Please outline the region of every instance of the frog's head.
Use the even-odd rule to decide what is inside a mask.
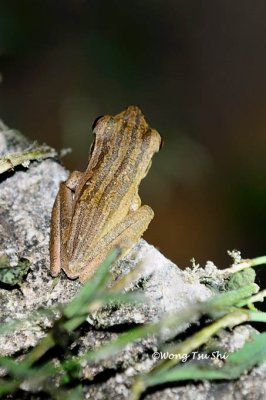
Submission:
[[[130,135],[134,142],[141,140],[145,146],[145,142],[150,141],[151,143],[151,154],[158,151],[161,145],[161,138],[159,134],[156,130],[149,127],[142,112],[139,107],[131,105],[127,107],[124,111],[114,116],[106,115],[98,117],[94,122],[92,127],[95,137],[95,141],[99,142],[99,145],[108,146],[112,145],[113,140],[115,144],[115,139],[124,135]],[[93,144],[91,151],[92,154],[94,146]]]

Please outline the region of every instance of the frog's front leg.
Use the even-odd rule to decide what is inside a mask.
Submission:
[[[85,254],[80,254],[76,260],[71,260],[70,265],[73,263],[73,267],[80,272],[79,277],[80,281],[84,282],[90,278],[94,273],[98,265],[104,260],[111,249],[116,246],[120,247],[121,251],[121,256],[125,255],[140,238],[147,228],[154,215],[153,211],[149,206],[145,205],[134,211],[129,212],[125,218],[120,223],[104,236],[100,238],[97,244],[92,248],[88,247],[85,252]]]
[[[51,275],[55,277],[60,273],[61,268],[67,269],[68,265],[68,256],[66,248],[66,245],[68,238],[73,211],[73,198],[76,187],[82,175],[82,173],[78,171],[74,171],[65,182],[61,182],[58,193],[53,206],[51,220],[50,243],[50,261],[51,259],[50,267]]]

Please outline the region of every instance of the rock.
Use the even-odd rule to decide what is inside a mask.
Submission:
[[[133,290],[137,290],[145,295],[145,302],[136,306],[129,305],[121,306],[115,309],[111,307],[107,307],[94,314],[91,320],[95,325],[102,328],[106,328],[111,326],[132,323],[142,323],[156,320],[169,313],[186,309],[188,306],[197,302],[206,300],[212,293],[207,287],[199,283],[199,280],[193,279],[181,270],[173,263],[161,254],[157,249],[141,239],[132,249],[124,259],[116,263],[111,270],[115,281],[126,275],[136,269],[140,269],[138,273],[134,278],[125,288],[126,291]],[[179,331],[171,332],[172,336],[185,329],[187,325],[179,326]]]
[[[242,375],[238,380],[232,381],[215,382],[206,381],[201,383],[185,384],[181,382],[177,383],[175,387],[172,383],[170,388],[152,390],[142,398],[146,400],[174,400],[178,399],[187,400],[210,400],[222,399],[237,400],[262,399],[266,398],[266,385],[265,381],[266,371],[266,362],[261,365],[253,369],[252,373]],[[122,400],[130,398],[130,388],[133,382],[134,375],[149,370],[152,365],[151,359],[145,358],[145,353],[142,353],[142,358],[134,364],[134,368],[128,366],[123,372],[116,373],[106,381],[100,384],[94,384],[89,386],[86,391],[86,399],[92,399],[96,400],[107,399]],[[225,350],[229,352],[238,349],[256,332],[250,325],[236,327],[231,333],[222,332],[221,344],[223,344]]]
[[[68,172],[54,160],[48,159],[41,162],[32,162],[28,169],[20,167],[11,172],[5,173],[0,184],[0,255],[7,255],[11,266],[16,264],[20,256],[30,260],[31,264],[31,270],[28,274],[26,279],[20,286],[13,289],[0,288],[0,317],[2,322],[12,319],[19,319],[24,318],[39,307],[49,307],[58,302],[63,303],[69,301],[77,292],[80,286],[77,281],[70,281],[63,276],[56,286],[52,289],[53,280],[49,273],[49,256],[48,249],[49,245],[50,215],[55,196],[58,190],[59,183],[67,178]],[[46,317],[26,329],[4,336],[0,336],[0,354],[9,356],[15,352],[35,345],[44,334],[46,328],[50,326],[52,321]],[[5,144],[5,149],[7,153],[14,151],[21,151],[28,147],[30,143],[21,135],[17,134],[1,125],[3,130],[0,132],[1,142]]]
[[[28,259],[31,264],[30,270],[20,286],[8,287],[0,283],[0,319],[2,323],[14,319],[24,319],[41,307],[51,307],[56,304],[69,302],[80,289],[80,283],[76,280],[70,280],[62,273],[56,285],[49,272],[49,238],[51,210],[60,182],[67,178],[68,173],[55,159],[47,159],[39,162],[30,162],[28,168],[19,167],[0,176],[0,256],[7,256],[10,267],[17,265],[21,257]],[[125,287],[125,291],[138,290],[144,294],[146,303],[138,305],[109,306],[97,311],[90,316],[81,336],[70,347],[80,354],[115,338],[125,325],[154,321],[168,313],[185,310],[187,306],[206,299],[211,295],[211,290],[201,284],[196,274],[184,272],[161,254],[158,250],[141,239],[131,250],[124,259],[113,265],[111,269],[114,283],[129,272],[137,269],[137,274]],[[149,337],[127,346],[123,351],[107,360],[92,364],[83,364],[83,378],[90,379],[102,372],[107,375],[103,381],[84,386],[85,397],[89,399],[111,399],[123,400],[128,398],[133,376],[140,372],[148,371],[154,362],[150,354],[158,350],[157,338]],[[238,386],[243,391],[254,393],[257,385],[260,394],[265,398],[265,368],[261,367],[254,370],[251,375],[232,383],[212,384],[211,383],[183,385],[156,391],[144,397],[149,400],[164,399],[193,399],[221,398],[222,391],[229,399]],[[24,354],[39,341],[53,324],[57,314],[37,316],[25,321],[24,325],[12,332],[0,336],[0,355]],[[0,155],[25,150],[31,143],[20,134],[7,128],[4,124],[0,124]],[[247,338],[247,332],[238,332],[238,341],[243,344]],[[165,332],[167,338],[178,332]],[[185,329],[187,325],[179,326],[179,332]],[[21,386],[27,391],[27,383]]]
[[[0,313],[2,322],[12,319],[21,319],[40,307],[49,307],[59,302],[64,303],[69,301],[77,292],[80,286],[79,282],[70,280],[62,273],[56,286],[52,289],[53,280],[49,272],[49,235],[51,210],[60,182],[67,178],[68,172],[54,160],[48,159],[41,162],[32,162],[27,169],[13,171],[1,182],[0,191],[0,255],[7,255],[10,261],[11,266],[18,262],[18,257],[23,257],[31,261],[31,269],[21,287],[12,290],[0,289]],[[189,281],[187,277],[177,266],[167,259],[156,249],[141,239],[122,261],[118,262],[112,269],[114,281],[141,264],[142,268],[134,280],[126,289],[130,290],[138,288],[144,293],[147,300],[145,304],[134,307],[130,306],[122,306],[115,310],[111,308],[106,308],[98,312],[89,319],[90,323],[98,327],[109,327],[129,323],[141,323],[157,319],[167,312],[184,309],[187,305],[197,301],[206,299],[212,292],[197,281]],[[47,327],[51,326],[52,321],[47,317],[38,322],[35,327],[8,337],[0,337],[0,350],[3,355],[10,355],[15,352],[35,345]],[[6,145],[5,150],[12,153],[12,145],[15,151],[23,150],[30,144],[22,135],[18,135],[3,125],[1,135]]]

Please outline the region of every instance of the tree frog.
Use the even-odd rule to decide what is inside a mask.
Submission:
[[[149,169],[153,155],[161,148],[161,137],[157,131],[149,127],[140,109],[135,106],[129,106],[126,110],[114,116],[105,115],[97,119],[93,127],[94,141],[91,147],[87,169],[83,172],[76,171],[72,172],[67,180],[61,184],[52,209],[50,244],[50,256],[51,262],[50,269],[52,276],[57,276],[62,268],[69,278],[78,278],[83,283],[93,275],[98,265],[103,261],[112,247],[120,246],[122,257],[142,235],[147,228],[154,215],[153,210],[147,205],[142,205],[138,192],[140,182],[146,175]]]

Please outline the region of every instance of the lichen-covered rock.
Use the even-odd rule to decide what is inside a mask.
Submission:
[[[53,280],[49,273],[49,258],[48,249],[49,245],[50,215],[53,203],[60,181],[65,180],[68,175],[67,171],[53,159],[48,159],[41,162],[32,162],[28,168],[19,168],[1,175],[0,192],[0,254],[8,257],[9,267],[16,266],[20,257],[30,260],[31,265],[29,273],[21,285],[13,288],[0,285],[0,316],[1,322],[24,318],[30,313],[40,307],[48,307],[57,302],[66,302],[78,291],[79,283],[62,278],[56,286],[52,289]],[[0,354],[9,355],[19,350],[25,349],[36,344],[39,338],[43,336],[46,328],[51,325],[51,320],[45,316],[20,330],[5,336],[0,336]],[[7,128],[2,124],[0,133],[2,154],[25,150],[31,144],[23,136]]]
[[[106,307],[96,312],[89,320],[98,326],[103,327],[128,323],[140,323],[158,320],[161,317],[168,313],[184,310],[190,305],[207,299],[212,293],[207,287],[199,283],[199,280],[190,278],[172,262],[164,257],[158,250],[141,239],[133,248],[124,259],[116,263],[111,269],[114,281],[126,275],[134,270],[138,270],[138,272],[128,285],[125,286],[125,290],[137,290],[143,293],[145,297],[145,302],[136,306],[128,305],[122,305],[118,308]],[[178,331],[170,332],[173,336],[187,327],[187,324],[179,327]]]
[[[41,307],[50,307],[59,303],[66,303],[79,291],[80,283],[76,280],[70,280],[62,273],[56,285],[49,272],[49,238],[51,210],[60,182],[68,177],[68,173],[56,160],[48,159],[39,162],[30,162],[28,168],[20,167],[0,175],[0,256],[6,256],[8,267],[16,266],[21,258],[29,260],[30,270],[19,285],[11,286],[0,283],[0,323],[16,319],[25,319],[25,323],[14,331],[0,336],[0,355],[9,355],[26,353],[29,348],[34,346],[52,325],[57,315],[39,315],[27,320],[25,318]],[[123,260],[116,263],[111,269],[114,283],[129,272],[137,268],[137,273],[124,289],[129,291],[137,289],[145,295],[145,303],[136,306],[125,305],[114,308],[110,306],[97,311],[88,318],[87,330],[71,345],[79,355],[116,337],[118,332],[113,327],[133,323],[139,323],[156,320],[167,313],[184,310],[189,305],[206,299],[211,295],[211,291],[200,283],[197,276],[183,272],[156,249],[141,239],[132,249]],[[112,371],[112,376],[102,382],[94,383],[84,387],[85,399],[111,399],[123,400],[129,398],[129,389],[134,376],[140,372],[148,371],[154,361],[150,355],[159,348],[156,338],[148,337],[126,347],[122,352],[107,360],[92,364],[83,363],[83,378],[90,379],[101,372]],[[144,397],[150,400],[165,399],[219,399],[222,393],[229,399],[241,398],[233,395],[237,388],[244,393],[252,394],[254,399],[264,398],[266,394],[265,383],[266,370],[261,367],[244,379],[228,384],[214,384],[210,383],[180,386],[157,391]],[[20,134],[9,129],[1,122],[0,127],[0,155],[26,150],[31,143]],[[243,342],[247,339],[247,332],[238,333],[238,341]],[[22,387],[27,391],[27,382]],[[259,393],[261,397],[255,396]]]
[[[0,184],[0,255],[7,255],[11,267],[16,265],[20,257],[28,259],[31,264],[31,269],[26,278],[19,287],[14,289],[0,288],[0,314],[2,322],[12,319],[21,318],[40,307],[49,307],[57,302],[64,303],[70,300],[77,292],[80,286],[78,281],[70,280],[62,273],[58,282],[53,288],[53,280],[49,272],[49,235],[51,210],[60,182],[68,177],[68,172],[54,160],[48,159],[41,162],[31,162],[28,168],[11,171]],[[152,246],[148,245],[144,240],[140,240],[128,254],[126,258],[118,262],[112,269],[114,280],[124,275],[136,267],[142,266],[134,281],[129,284],[126,290],[131,290],[137,287],[144,293],[147,301],[142,305],[135,307],[129,305],[120,307],[115,310],[108,307],[99,311],[89,319],[90,323],[98,326],[105,327],[130,323],[139,323],[154,320],[167,312],[184,309],[187,305],[197,301],[206,299],[212,292],[198,282],[190,282],[181,270]],[[45,328],[51,325],[50,319],[46,317],[36,323],[34,329],[27,329],[10,336],[8,341],[5,336],[0,337],[0,350],[2,354],[11,354],[18,350],[33,346],[42,335]],[[13,145],[15,151],[24,150],[30,143],[21,135],[13,132],[2,125],[2,145],[5,151],[11,153]]]

